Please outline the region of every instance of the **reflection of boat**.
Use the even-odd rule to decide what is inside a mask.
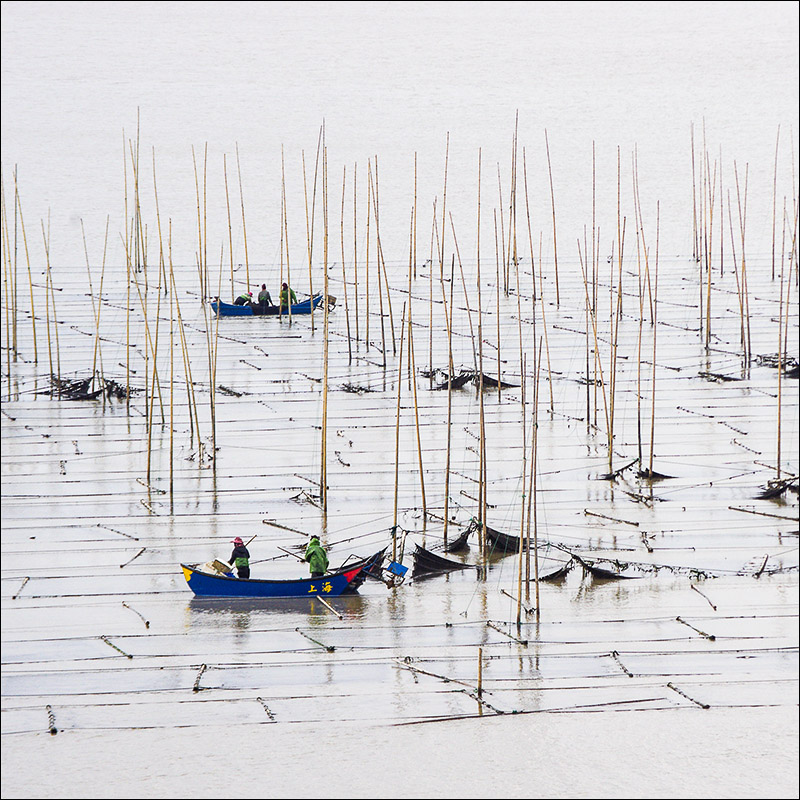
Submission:
[[[276,316],[305,315],[311,313],[313,300],[313,310],[322,307],[323,296],[319,294],[312,298],[293,304],[289,309],[274,305],[263,307],[256,303],[241,305],[230,304],[216,299],[211,302],[211,306],[214,312],[221,316]],[[329,303],[336,300],[329,298]]]
[[[276,598],[289,597],[327,596],[332,597],[341,595],[361,572],[364,566],[357,564],[317,578],[307,578],[291,580],[242,579],[203,572],[197,569],[197,565],[180,564],[190,589],[198,596],[217,597],[272,597]]]
[[[413,574],[414,577],[424,574],[429,574],[447,572],[456,570],[475,569],[475,565],[467,564],[447,559],[416,544],[413,556],[414,561]]]

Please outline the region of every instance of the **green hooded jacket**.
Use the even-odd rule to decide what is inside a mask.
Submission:
[[[305,560],[309,563],[310,573],[324,573],[328,567],[328,558],[324,549],[321,545],[317,537],[312,537],[305,551]]]

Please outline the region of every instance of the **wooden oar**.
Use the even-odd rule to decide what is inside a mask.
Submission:
[[[318,600],[332,612],[337,615],[340,620],[344,619],[343,615],[341,614],[332,606],[324,599],[318,595],[313,596]]]
[[[278,546],[278,549],[285,553],[290,555],[296,558],[302,562],[305,562],[305,559],[301,556],[297,554],[282,547]]]

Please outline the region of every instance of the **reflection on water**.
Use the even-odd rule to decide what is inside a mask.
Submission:
[[[323,626],[340,621],[328,608],[315,597],[301,598],[206,598],[192,597],[187,606],[187,617],[190,625],[202,627],[235,627],[245,630],[252,625],[262,627],[274,622],[284,625],[287,617],[294,617],[299,622],[314,626]],[[370,601],[359,595],[355,594],[332,598],[327,602],[347,621],[363,619]]]

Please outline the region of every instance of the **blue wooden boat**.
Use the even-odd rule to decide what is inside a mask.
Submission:
[[[363,570],[364,564],[360,563],[346,567],[318,578],[308,578],[288,580],[241,579],[224,575],[210,574],[197,569],[198,565],[180,564],[188,585],[196,596],[211,597],[277,598],[318,596],[325,597],[341,596]]]
[[[220,316],[281,316],[298,315],[307,315],[311,313],[312,309],[316,310],[322,306],[323,297],[320,293],[311,298],[294,304],[289,309],[274,305],[263,307],[256,303],[237,305],[214,299],[211,303],[212,310]]]

